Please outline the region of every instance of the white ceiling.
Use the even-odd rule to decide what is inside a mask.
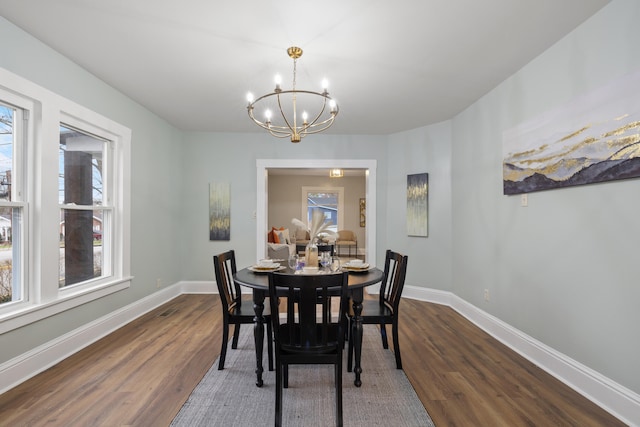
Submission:
[[[298,89],[318,90],[323,77],[330,79],[330,93],[340,104],[340,112],[330,132],[338,134],[388,134],[450,119],[552,45],[610,1],[604,0],[330,0],[312,2],[303,0],[181,0],[0,0],[0,14],[180,129],[198,131],[263,132],[247,118],[245,95],[250,89],[256,96],[273,90],[273,75],[281,73],[285,90],[291,84],[292,62],[285,50],[295,44],[305,51],[298,63]]]

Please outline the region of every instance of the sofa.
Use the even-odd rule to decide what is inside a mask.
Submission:
[[[287,260],[292,255],[296,253],[296,244],[292,243],[289,229],[272,227],[272,229],[267,234],[267,257],[271,259],[280,259]]]

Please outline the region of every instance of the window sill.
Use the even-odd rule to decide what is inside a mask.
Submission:
[[[46,302],[35,304],[27,304],[22,308],[16,308],[10,312],[0,314],[0,334],[2,334],[76,307],[130,287],[132,277],[126,277],[97,286],[94,286],[89,289],[82,289],[66,292],[61,292],[58,299]]]

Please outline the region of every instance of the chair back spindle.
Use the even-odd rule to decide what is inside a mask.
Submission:
[[[235,283],[233,276],[237,273],[234,249],[214,256],[214,262],[216,281],[222,304],[226,311],[230,311],[241,306],[241,292],[239,284]]]
[[[383,279],[380,290],[379,297],[380,305],[387,305],[395,313],[399,304],[403,289],[406,275],[407,261],[408,257],[387,249],[386,253]]]

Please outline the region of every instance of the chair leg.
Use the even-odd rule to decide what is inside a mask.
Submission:
[[[273,371],[274,370],[273,363],[273,338],[272,325],[270,321],[267,324],[267,339],[268,355],[269,371]]]
[[[229,327],[228,319],[224,318],[223,321],[223,330],[222,343],[219,360],[218,370],[223,370],[226,356],[226,352],[228,343]]]
[[[402,363],[401,359],[399,342],[398,331],[398,320],[395,316],[392,325],[392,329],[393,343],[397,369],[402,369]]]
[[[284,364],[283,367],[283,386],[284,388],[288,388],[289,384],[288,380],[289,378],[289,366],[288,364]]]
[[[335,366],[336,402],[336,425],[339,427],[343,427],[343,410],[342,387],[342,359],[340,358]]]
[[[347,315],[343,314],[343,318],[341,320],[341,324],[344,337],[343,338],[342,347],[344,351],[345,348],[345,343],[347,343],[349,338],[349,319]],[[348,303],[346,303],[344,308],[343,306],[343,313],[347,313],[348,309]]]
[[[282,365],[279,360],[276,360],[276,373],[275,408],[275,426],[280,427],[282,424],[282,394],[283,394],[282,390],[283,386],[282,381]]]
[[[388,342],[386,328],[384,323],[381,323],[380,326],[380,330],[383,348],[386,349],[388,349]]]
[[[234,331],[232,345],[232,349],[237,349],[238,341],[239,337],[240,327],[241,325],[238,323],[237,322],[234,326]]]

